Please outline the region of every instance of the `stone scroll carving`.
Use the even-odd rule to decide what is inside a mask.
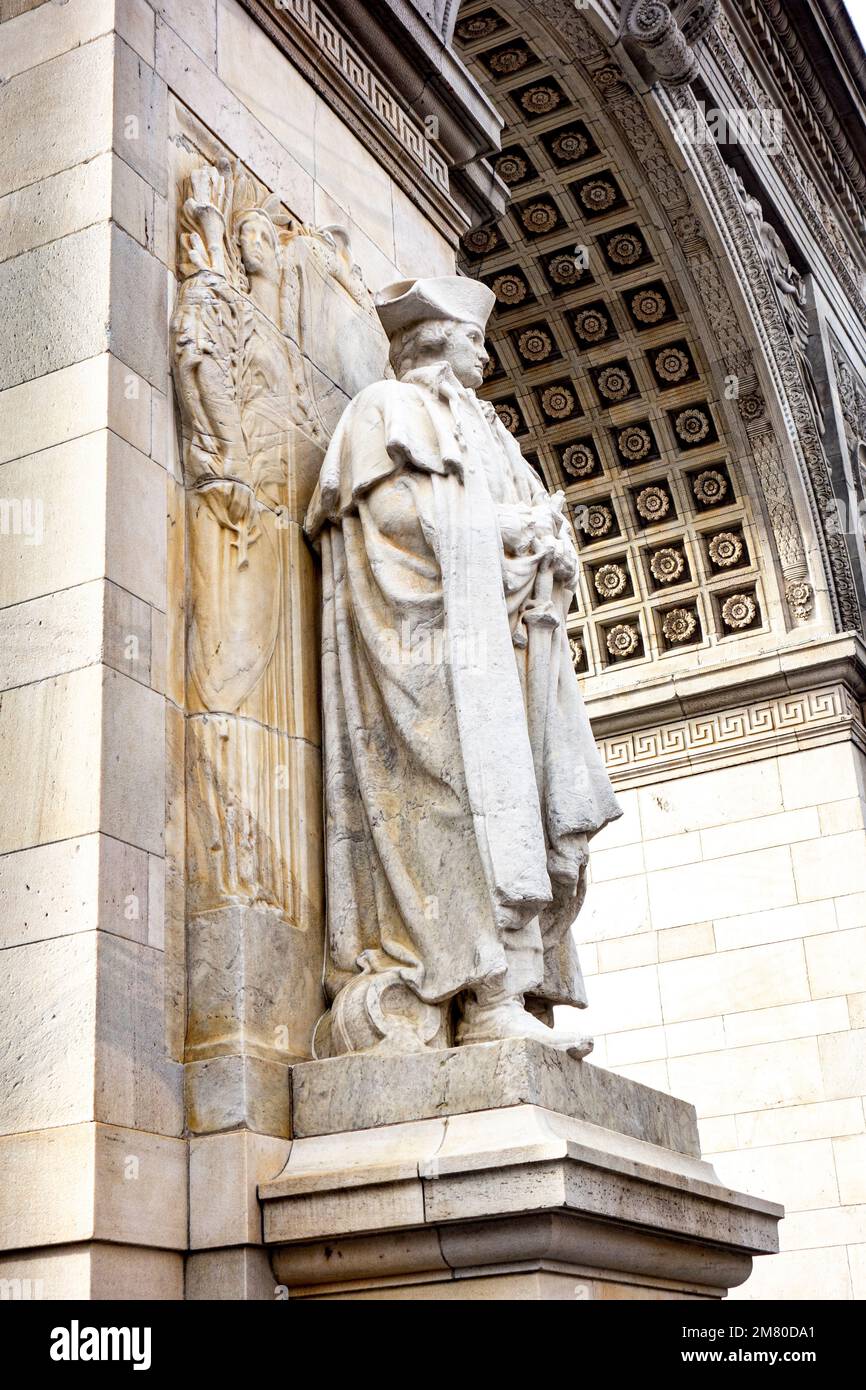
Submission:
[[[186,521],[186,897],[190,1002],[188,1057],[244,1047],[253,1035],[258,1056],[270,1056],[280,1027],[284,1041],[300,1012],[292,1002],[284,925],[301,928],[307,1011],[314,1011],[289,1048],[294,1055],[308,1053],[321,969],[321,902],[317,607],[314,561],[299,527],[334,425],[351,393],[381,371],[388,350],[343,230],[300,225],[246,173],[225,160],[193,170],[182,191],[178,231],[179,290],[171,324],[172,364],[182,426]]]
[[[659,0],[626,0],[622,13],[620,37],[633,49],[638,49],[649,62],[656,77],[672,86],[683,85],[691,81],[698,71],[698,63],[693,48],[709,31],[719,18],[721,0],[675,0],[669,4]]]

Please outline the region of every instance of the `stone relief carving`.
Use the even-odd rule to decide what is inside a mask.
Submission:
[[[264,1060],[309,1055],[322,950],[322,888],[317,823],[320,815],[317,602],[314,566],[300,527],[335,421],[351,393],[382,372],[388,348],[343,229],[300,225],[241,168],[222,160],[193,169],[182,190],[178,226],[178,292],[170,329],[172,365],[182,428],[185,508],[185,865],[189,1001],[186,1058],[198,1059],[250,1048]]]
[[[298,346],[314,264],[361,304],[366,292],[339,233],[294,226],[275,198],[260,199],[252,179],[226,162],[194,171],[185,192],[179,223],[179,272],[182,277],[171,327],[173,368],[183,425],[185,482],[188,500],[189,601],[187,649],[187,711],[196,718],[187,773],[195,791],[188,808],[188,902],[193,913],[229,902],[268,905],[296,917],[292,893],[290,830],[285,807],[286,737],[298,732],[292,701],[291,618],[285,598],[290,565],[288,521],[297,510],[297,491],[309,493],[330,432],[318,404],[312,367]]]
[[[866,320],[866,302],[863,297],[863,275],[856,263],[837,219],[804,168],[787,133],[782,141],[782,151],[774,158],[774,165],[839,279],[840,283],[862,317]],[[737,99],[747,110],[774,105],[753,73],[729,23],[723,14],[716,28],[708,37],[708,43],[724,74],[730,80]]]
[[[784,578],[788,609],[794,622],[806,621],[815,609],[803,542],[782,452],[761,393],[753,353],[738,316],[715,255],[711,249],[685,183],[648,116],[641,98],[633,91],[588,22],[564,0],[547,0],[546,11],[578,56],[647,179],[671,225],[723,356],[725,371],[738,377],[741,392],[738,404],[750,444]],[[711,141],[694,146],[696,156],[709,166],[707,178],[739,209],[740,204],[732,198],[727,168]],[[847,555],[840,555],[834,544],[830,557],[836,579],[844,594],[848,570]],[[766,273],[756,253],[750,275],[768,286]],[[825,460],[816,462],[817,490],[827,475]],[[677,93],[678,100],[694,106],[692,95],[682,88]],[[737,241],[748,259],[749,250],[741,237]],[[663,98],[672,111],[676,109],[672,98]],[[785,341],[789,355],[793,354],[786,334]]]
[[[866,578],[866,545],[864,541],[864,527],[866,523],[866,386],[835,337],[831,333],[830,342],[833,369],[843,422],[843,432],[838,438],[838,448],[835,452],[841,464],[840,490],[843,494],[843,501],[838,510],[838,527],[851,537],[850,543],[859,563],[862,575]]]
[[[490,405],[476,397],[485,365],[484,328],[495,294],[476,280],[455,276],[398,283],[376,297],[396,377],[362,390],[343,415],[328,451],[306,524],[321,546],[323,574],[323,687],[328,920],[325,983],[331,1007],[317,1029],[316,1053],[381,1052],[528,1037],[583,1055],[592,1043],[541,1021],[555,1003],[586,1004],[571,928],[584,896],[588,838],[619,813],[584,712],[565,627],[578,563],[559,496],[551,497]]]
[[[862,204],[866,180],[857,155],[851,146],[809,56],[801,45],[783,0],[745,0],[740,14],[764,51],[771,55],[771,64],[782,85],[810,148],[820,161],[858,230],[862,242],[865,225]],[[800,168],[802,186],[817,209],[821,211],[822,201],[812,180]],[[718,26],[720,37],[733,49],[739,51],[736,39],[727,18],[722,17]],[[755,77],[746,70],[744,76],[759,99],[764,95]],[[790,141],[785,154],[799,164]],[[833,223],[839,227],[831,212],[827,220],[829,233]],[[854,265],[847,247],[839,252]]]
[[[856,459],[857,467],[861,475],[859,485],[861,493],[866,492],[866,387],[835,340],[831,340],[834,368],[845,427],[846,440],[852,459]]]
[[[806,308],[806,281],[792,264],[782,241],[775,229],[765,220],[761,203],[749,194],[739,174],[731,170],[731,177],[750,222],[765,265],[775,288],[780,308],[796,357],[816,427],[822,436],[825,428],[822,409],[816,388],[814,374],[808,355],[809,324]]]
[[[820,411],[815,415],[814,378],[805,369],[804,318],[796,276],[791,277],[787,254],[763,233],[764,218],[757,219],[758,205],[749,212],[718,149],[703,142],[690,147],[709,195],[719,206],[729,231],[731,252],[741,262],[746,288],[755,305],[762,334],[778,384],[796,427],[790,443],[801,458],[811,487],[807,495],[832,579],[831,597],[840,629],[859,631],[861,622],[852,571],[845,544],[830,520],[834,511],[832,481],[819,430]],[[764,469],[769,463],[776,478],[785,471],[775,463],[778,440],[765,440],[764,404],[758,391],[756,398],[747,395],[740,402],[749,435],[762,439],[759,451]],[[793,618],[812,611],[813,596],[805,590],[805,560],[801,571],[785,570],[786,592]],[[680,102],[694,100],[680,93]],[[781,556],[785,542],[778,536]]]
[[[674,0],[669,4],[659,0],[626,0],[622,10],[620,37],[629,45],[639,48],[651,64],[657,78],[673,86],[689,83],[697,73],[698,63],[692,49],[708,32],[719,18],[721,0]]]

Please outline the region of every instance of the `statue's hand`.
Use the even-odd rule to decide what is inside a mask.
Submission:
[[[533,527],[534,509],[528,505],[513,504],[499,506],[497,510],[501,537],[506,553],[512,555],[524,555],[532,553],[534,549],[534,531]]]
[[[579,566],[578,556],[569,536],[565,534],[557,538],[555,545],[554,564],[554,575],[556,579],[564,583],[569,584],[576,579]]]
[[[232,544],[236,549],[239,569],[247,566],[247,553],[250,545],[256,541],[261,533],[259,521],[259,510],[255,495],[250,487],[235,479],[221,478],[212,481],[198,490],[206,499],[212,513],[221,526],[234,533]]]
[[[555,579],[567,583],[576,577],[578,569],[578,558],[560,511],[545,499],[536,503],[533,509],[534,552],[545,557],[552,566]]]

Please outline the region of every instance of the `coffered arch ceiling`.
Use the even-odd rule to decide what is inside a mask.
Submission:
[[[582,557],[580,589],[570,620],[576,664],[591,690],[642,684],[686,660],[692,666],[745,658],[791,639],[798,625],[816,621],[802,532],[809,529],[807,504],[793,493],[760,390],[746,333],[739,325],[712,246],[686,195],[683,174],[647,123],[624,129],[640,105],[604,47],[570,5],[571,35],[584,34],[583,63],[564,47],[564,38],[524,5],[473,1],[461,8],[454,36],[458,51],[506,120],[496,171],[509,187],[512,201],[502,221],[467,234],[462,244],[461,267],[493,288],[498,299],[488,330],[491,359],[484,391],[552,491],[564,490]]]

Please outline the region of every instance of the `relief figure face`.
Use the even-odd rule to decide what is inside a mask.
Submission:
[[[273,283],[278,283],[280,277],[279,262],[274,228],[268,217],[260,213],[256,213],[244,218],[238,233],[238,242],[242,261],[248,277],[252,280],[257,277],[261,277]]]

